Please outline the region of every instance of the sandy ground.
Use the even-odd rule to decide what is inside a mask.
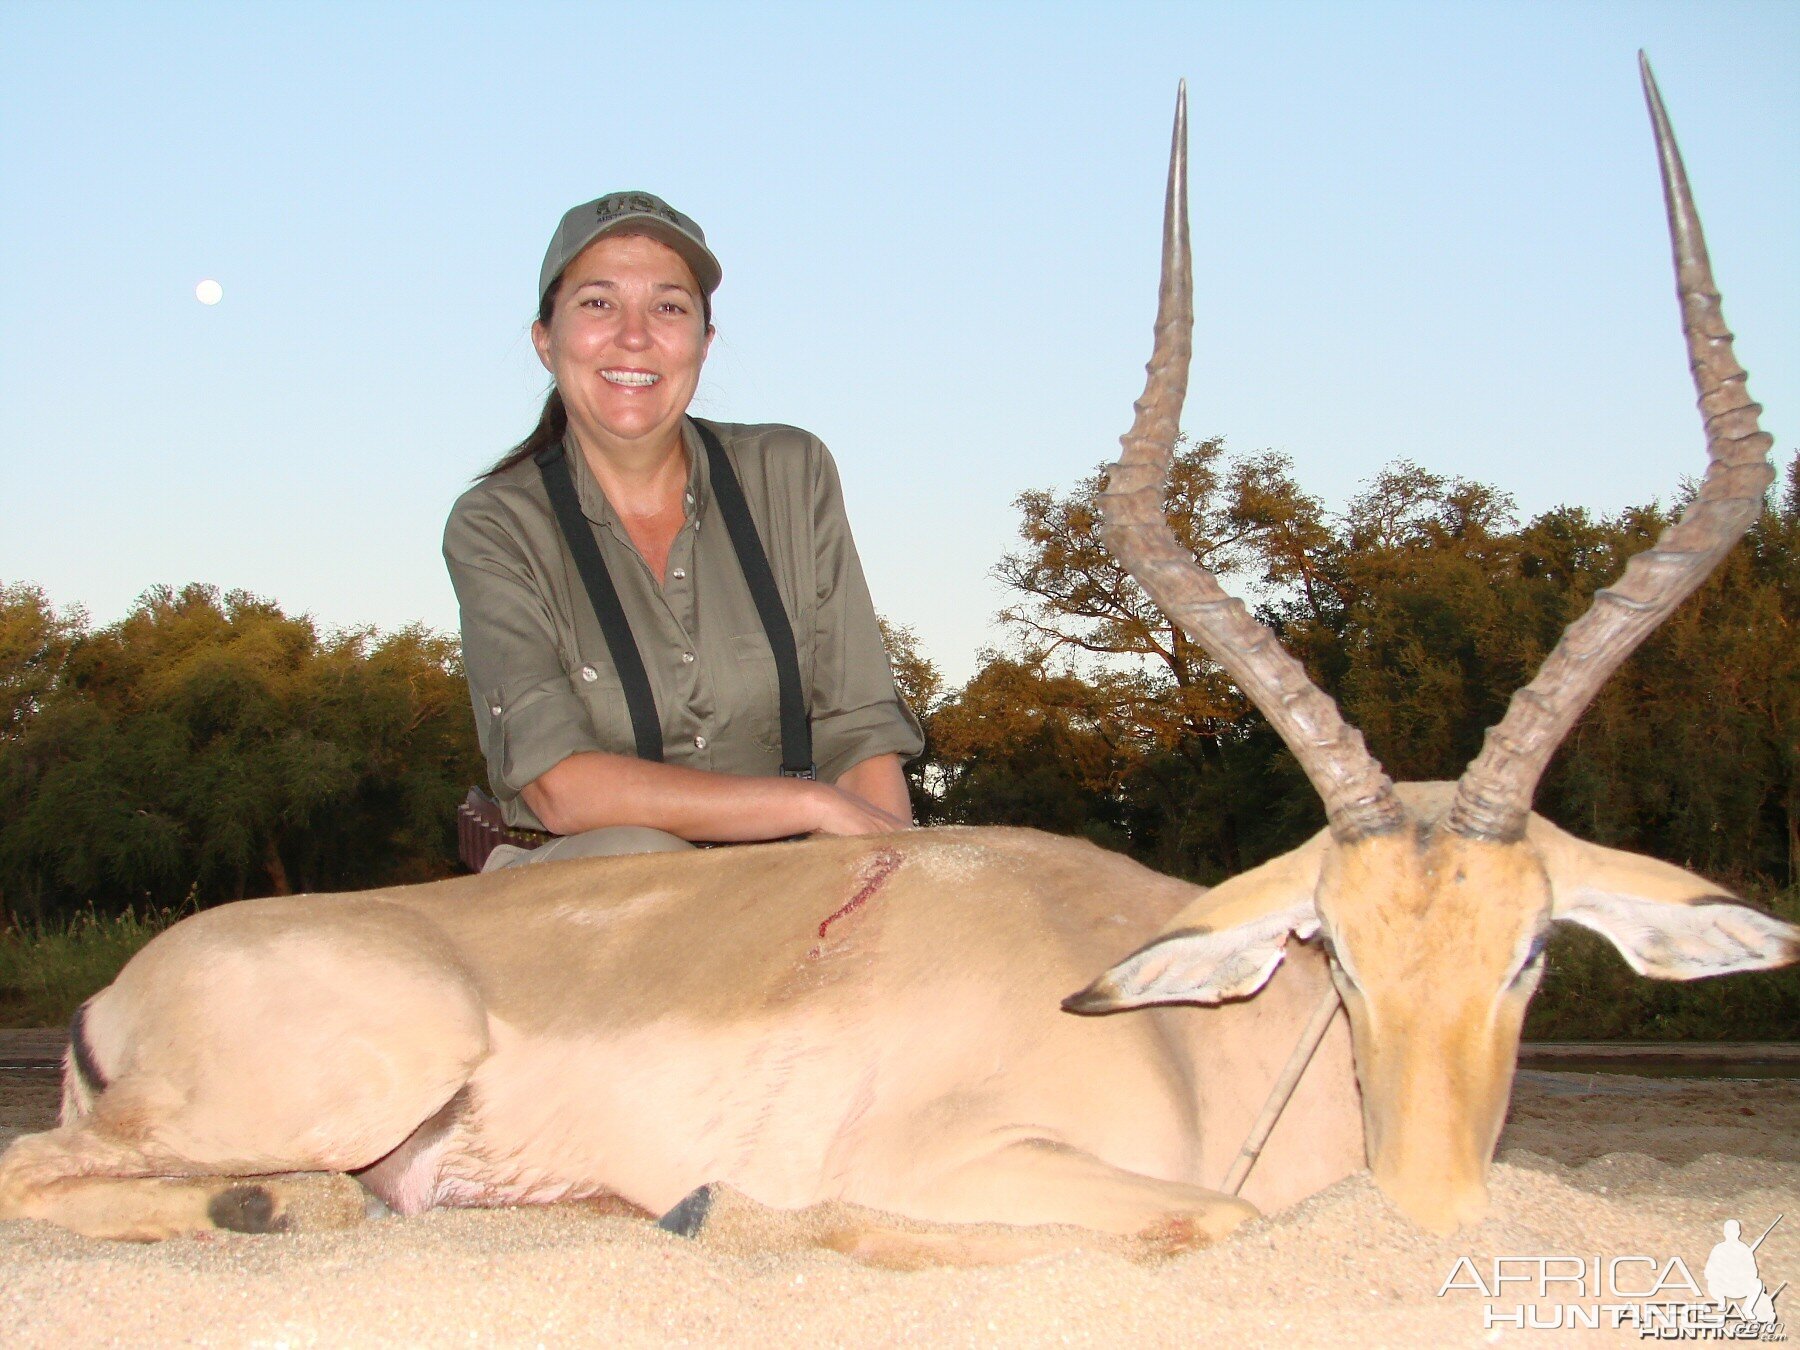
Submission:
[[[1637,1342],[1632,1331],[1483,1329],[1485,1296],[1467,1287],[1438,1293],[1463,1255],[1489,1278],[1494,1256],[1584,1256],[1681,1257],[1698,1281],[1724,1219],[1741,1219],[1747,1240],[1786,1212],[1756,1255],[1769,1285],[1800,1278],[1800,1080],[1705,1081],[1523,1071],[1493,1177],[1494,1217],[1448,1240],[1420,1235],[1389,1210],[1365,1175],[1347,1181],[1214,1247],[1145,1265],[1110,1250],[1073,1250],[1002,1267],[901,1272],[868,1268],[826,1249],[779,1250],[781,1216],[763,1210],[757,1243],[676,1239],[642,1222],[571,1206],[495,1212],[439,1212],[330,1234],[130,1245],[88,1241],[34,1222],[0,1223],[0,1346],[173,1345],[777,1345],[1336,1344],[1422,1346],[1532,1342],[1546,1346]],[[46,1073],[0,1068],[0,1140],[53,1123],[57,1087]],[[1776,1301],[1785,1325],[1800,1329],[1800,1292]],[[1567,1288],[1539,1308],[1620,1300],[1571,1297]],[[1495,1305],[1510,1315],[1523,1296],[1511,1291]]]

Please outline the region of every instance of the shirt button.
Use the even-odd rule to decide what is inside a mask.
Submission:
[[[671,574],[674,579],[679,580],[685,579],[687,574],[684,568],[677,567],[673,569]]]
[[[681,655],[681,659],[684,664],[690,664],[694,662],[696,658],[694,653],[690,651],[684,651]]]
[[[696,749],[703,750],[707,747],[707,738],[703,735],[697,735],[693,738]]]
[[[490,712],[493,717],[500,717],[503,713],[503,706],[498,704],[494,704],[490,706]]]
[[[591,683],[597,680],[597,671],[590,665],[583,665],[580,669],[579,673],[583,681]]]

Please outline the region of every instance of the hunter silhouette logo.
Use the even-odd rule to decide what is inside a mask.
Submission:
[[[1459,1257],[1437,1292],[1441,1299],[1454,1290],[1467,1290],[1488,1300],[1482,1308],[1482,1329],[1629,1329],[1648,1339],[1786,1341],[1775,1303],[1787,1286],[1767,1287],[1767,1274],[1759,1270],[1756,1251],[1786,1215],[1778,1214],[1753,1242],[1744,1242],[1739,1220],[1727,1220],[1702,1269],[1704,1288],[1682,1256],[1582,1256],[1573,1254],[1496,1256],[1482,1263],[1472,1256]]]
[[[1722,1314],[1728,1315],[1734,1302],[1743,1321],[1755,1324],[1775,1324],[1774,1298],[1787,1286],[1770,1293],[1759,1276],[1755,1252],[1785,1215],[1779,1215],[1754,1243],[1745,1244],[1741,1239],[1741,1224],[1734,1218],[1723,1224],[1724,1239],[1714,1246],[1703,1270],[1708,1296],[1717,1302]]]

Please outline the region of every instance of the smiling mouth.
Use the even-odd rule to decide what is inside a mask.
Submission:
[[[662,377],[652,372],[624,370],[602,370],[600,373],[605,380],[613,385],[625,387],[649,387],[659,382]]]

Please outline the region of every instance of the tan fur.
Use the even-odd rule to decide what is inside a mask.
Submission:
[[[585,860],[374,893],[249,901],[203,913],[158,936],[88,1008],[87,1037],[108,1087],[60,1130],[20,1140],[0,1161],[0,1216],[30,1215],[132,1238],[193,1231],[219,1184],[210,1179],[171,1209],[142,1188],[98,1180],[368,1169],[398,1208],[610,1197],[660,1214],[702,1183],[725,1182],[761,1203],[791,1210],[840,1201],[938,1223],[1070,1224],[1173,1242],[1218,1236],[1260,1205],[1287,1204],[1359,1167],[1362,1151],[1346,1033],[1331,1037],[1239,1202],[1216,1189],[1328,976],[1322,961],[1298,959],[1260,999],[1220,1009],[1171,1009],[1129,1017],[1077,1017],[1059,1010],[1060,999],[1151,936],[1203,892],[1083,843],[1018,830],[946,830],[694,853]],[[65,1183],[90,1176],[77,1207]]]
[[[1406,823],[1395,832],[1341,844],[1323,832],[1307,844],[1194,900],[1170,920],[1157,940],[1095,982],[1085,998],[1112,1009],[1217,995],[1207,982],[1238,988],[1221,970],[1218,954],[1237,934],[1256,951],[1269,948],[1269,919],[1321,930],[1349,1018],[1370,1166],[1383,1191],[1417,1223],[1439,1232],[1477,1221],[1487,1210],[1486,1172],[1507,1106],[1524,1015],[1537,983],[1537,968],[1526,960],[1556,917],[1584,923],[1628,946],[1627,958],[1647,974],[1679,979],[1783,964],[1800,954],[1800,931],[1736,905],[1713,884],[1669,864],[1585,843],[1533,815],[1522,840],[1506,843],[1459,837],[1440,827],[1454,784],[1399,784]],[[1288,941],[1287,965],[1299,959]]]

